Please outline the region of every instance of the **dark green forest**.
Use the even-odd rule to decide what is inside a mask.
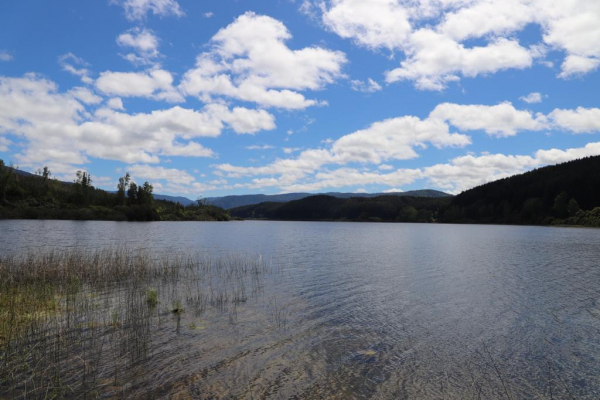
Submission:
[[[453,198],[450,206],[441,217],[441,222],[489,223],[505,224],[564,225],[600,226],[600,156],[595,156],[537,169],[529,172],[489,183],[466,191]]]
[[[129,173],[120,178],[114,194],[94,187],[92,177],[86,172],[78,171],[73,182],[63,182],[52,178],[51,171],[46,167],[33,174],[25,173],[0,161],[0,219],[46,219],[91,220],[142,221],[226,221],[231,218],[226,211],[218,207],[208,205],[200,201],[185,207],[178,203],[154,199],[152,185],[147,182],[138,185],[130,179]]]
[[[483,185],[466,191],[454,197],[437,198],[382,196],[371,198],[359,198],[341,199],[328,196],[314,196],[286,203],[276,203],[270,202],[230,209],[231,216],[250,219],[352,221],[413,222],[552,225],[570,225],[600,227],[600,157],[596,156],[538,169]]]
[[[440,211],[446,209],[451,201],[451,197],[434,198],[386,195],[371,198],[357,197],[345,199],[326,195],[318,195],[284,203],[269,202],[253,205],[240,207],[228,210],[232,216],[244,219],[304,220],[323,221],[360,221],[383,222],[435,222],[439,217]]]

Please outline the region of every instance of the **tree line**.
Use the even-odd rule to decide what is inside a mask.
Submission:
[[[148,221],[161,220],[229,220],[229,215],[225,211],[217,207],[204,206],[200,203],[185,208],[178,203],[154,200],[153,187],[149,182],[138,184],[133,181],[129,173],[119,178],[114,193],[102,190],[93,186],[93,178],[89,172],[80,170],[76,172],[73,182],[64,182],[52,177],[51,172],[47,166],[31,174],[19,171],[17,167],[7,165],[0,159],[0,218],[110,220]]]

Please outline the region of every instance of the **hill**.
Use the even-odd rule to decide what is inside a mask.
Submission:
[[[220,197],[209,197],[205,199],[208,204],[218,206],[225,209],[229,209],[249,205],[258,204],[264,202],[287,202],[301,199],[312,196],[319,195],[314,193],[287,193],[289,194],[266,195],[262,194],[240,195],[235,195]],[[426,189],[424,190],[417,190],[404,192],[390,193],[343,193],[335,192],[323,193],[319,194],[339,198],[343,198],[364,197],[369,198],[383,196],[401,196],[424,197],[436,198],[447,197],[451,195],[437,190]]]
[[[324,195],[312,196],[284,203],[268,202],[229,209],[232,216],[249,219],[350,221],[381,221],[503,224],[566,225],[600,227],[600,155],[538,169],[483,185],[466,191],[455,197],[423,197],[382,195],[374,197],[362,197],[342,198]]]
[[[518,175],[492,182],[466,191],[453,198],[449,207],[440,218],[444,222],[466,222],[512,224],[560,224],[600,226],[600,173],[600,156],[595,156],[537,169]]]
[[[451,201],[450,197],[429,198],[425,197],[402,196],[388,195],[372,197],[362,197],[342,198],[326,195],[317,195],[284,203],[268,202],[231,209],[229,211],[232,216],[245,219],[298,220],[329,221],[362,221],[385,222],[436,222],[439,212],[447,207]]]
[[[194,203],[185,206],[177,202],[157,199],[153,194],[153,186],[147,183],[138,186],[127,176],[120,179],[121,189],[117,192],[109,192],[92,187],[92,179],[86,172],[78,171],[74,182],[64,182],[51,178],[50,171],[46,168],[38,174],[33,174],[8,167],[0,159],[0,219],[63,219],[86,220],[121,220],[138,221],[161,220],[177,221],[182,220],[217,221],[225,221],[230,219],[229,213],[219,207]]]

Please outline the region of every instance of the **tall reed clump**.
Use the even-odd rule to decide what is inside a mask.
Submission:
[[[122,396],[125,384],[135,369],[152,355],[152,336],[160,327],[160,318],[172,314],[171,301],[177,301],[177,314],[193,311],[199,313],[211,306],[221,310],[228,305],[247,301],[246,285],[260,287],[260,279],[270,268],[264,260],[234,255],[216,259],[206,256],[151,257],[148,253],[123,249],[105,249],[97,251],[68,250],[0,257],[0,398],[41,398]]]

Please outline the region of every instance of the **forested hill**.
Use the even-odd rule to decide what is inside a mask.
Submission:
[[[230,210],[232,216],[248,219],[350,221],[377,221],[514,224],[600,226],[600,156],[542,168],[480,186],[464,192],[455,197],[436,198],[385,196],[343,199],[330,196],[313,196],[285,203],[268,202],[235,208]]]
[[[287,202],[297,200],[317,195],[313,193],[287,193],[285,194],[268,195],[262,194],[238,195],[234,195],[219,197],[209,197],[204,200],[209,204],[221,207],[225,209],[229,209],[249,205],[257,204],[265,202]],[[429,198],[449,197],[450,195],[440,191],[427,189],[402,192],[398,192],[386,194],[384,193],[344,193],[336,192],[322,193],[320,194],[338,198],[367,197],[394,196],[431,197]]]
[[[109,192],[95,188],[92,184],[94,179],[86,172],[78,171],[73,182],[63,182],[52,178],[49,170],[45,168],[36,174],[27,173],[7,166],[0,159],[0,219],[63,219],[86,220],[123,220],[138,221],[161,220],[199,220],[203,221],[230,220],[229,214],[223,209],[198,202],[185,207],[179,203],[155,199],[153,193],[153,187],[147,182],[138,185],[130,179],[128,174],[120,178],[116,192]]]
[[[537,169],[532,171],[486,184],[466,191],[455,197],[441,219],[445,222],[467,222],[513,224],[562,224],[600,226],[600,173],[600,156],[595,156]]]
[[[240,207],[229,210],[231,216],[247,219],[294,220],[335,221],[361,221],[384,222],[433,222],[438,218],[440,210],[445,210],[451,201],[450,197],[433,198],[389,195],[374,197],[365,197],[341,198],[325,195],[316,195],[297,200],[284,203],[267,202],[259,204]]]

